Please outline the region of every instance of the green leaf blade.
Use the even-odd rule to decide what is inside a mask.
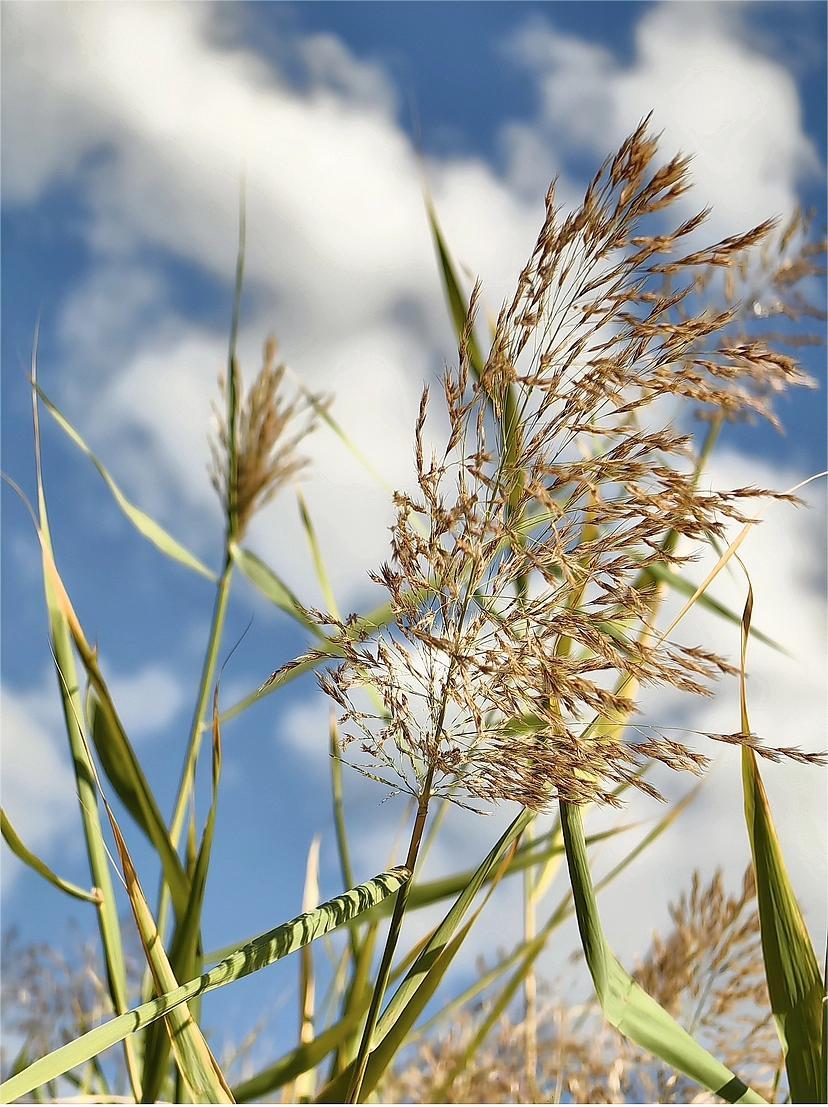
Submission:
[[[0,1095],[4,1102],[10,1102],[92,1058],[197,996],[224,986],[262,969],[351,920],[387,896],[392,895],[411,877],[405,868],[394,868],[294,919],[258,937],[197,978],[182,985],[105,1023],[72,1042],[52,1052],[0,1086]]]
[[[607,1019],[620,1032],[712,1092],[732,1103],[762,1104],[766,1101],[752,1090],[697,1042],[651,997],[626,972],[608,946],[601,923],[588,863],[581,811],[576,806],[561,801],[561,818],[573,896],[581,941],[598,1000]]]

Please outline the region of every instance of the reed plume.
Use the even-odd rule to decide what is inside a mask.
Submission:
[[[745,501],[776,493],[752,487],[713,492],[699,488],[691,461],[693,440],[666,420],[660,400],[694,401],[718,412],[773,416],[763,393],[805,381],[794,360],[757,339],[732,337],[738,308],[689,310],[698,300],[698,275],[739,269],[774,229],[770,221],[705,248],[680,249],[705,221],[706,211],[684,220],[669,234],[658,232],[652,221],[688,190],[688,159],[680,157],[654,167],[657,144],[644,122],[595,175],[578,210],[562,218],[551,186],[540,236],[511,301],[500,313],[488,359],[477,373],[470,355],[479,289],[473,295],[457,369],[444,375],[443,395],[451,433],[441,451],[428,451],[425,438],[429,393],[424,389],[415,431],[416,494],[397,493],[390,561],[373,576],[388,592],[396,616],[391,628],[368,642],[352,626],[318,612],[313,615],[337,632],[344,661],[320,683],[341,708],[345,738],[371,760],[356,767],[388,785],[418,797],[440,795],[461,803],[511,800],[538,809],[556,800],[612,802],[612,788],[624,782],[658,795],[637,772],[646,759],[698,773],[707,756],[657,732],[624,738],[591,732],[589,720],[626,720],[635,706],[629,687],[664,686],[706,696],[715,677],[734,670],[706,647],[662,640],[654,628],[648,565],[686,561],[675,550],[678,538],[695,545],[724,535],[728,522],[746,522]],[[375,712],[354,693],[369,682],[381,693],[383,709]],[[759,748],[772,757],[799,752]]]
[[[233,357],[230,378],[220,377],[220,388],[225,400],[225,410],[215,409],[217,429],[210,442],[212,461],[210,472],[212,482],[221,500],[234,539],[242,540],[254,515],[270,502],[283,486],[305,468],[307,460],[298,453],[299,444],[316,427],[315,411],[321,401],[298,394],[290,400],[283,398],[285,366],[278,361],[277,342],[271,337],[265,342],[262,366],[246,394],[238,364]]]

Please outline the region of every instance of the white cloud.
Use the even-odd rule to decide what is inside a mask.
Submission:
[[[155,664],[151,664],[131,674],[113,676],[108,683],[111,694],[128,734],[134,739],[152,735],[170,724],[184,705],[184,693],[180,682],[173,677],[167,669]]]
[[[81,835],[73,773],[61,731],[63,725],[55,687],[48,688],[44,687],[21,692],[4,685],[0,697],[0,730],[2,734],[2,803],[18,833],[29,848],[36,852],[50,846],[74,824]],[[7,887],[19,872],[19,862],[11,860],[4,844],[3,883]]]
[[[60,857],[76,857],[81,845],[82,835],[76,786],[70,759],[60,701],[53,674],[49,671],[37,684],[23,690],[4,684],[0,696],[0,731],[2,746],[0,789],[2,804],[25,844],[35,852],[44,851],[47,856],[56,855],[58,869]],[[184,703],[181,685],[164,668],[151,664],[135,672],[111,674],[108,683],[122,720],[133,741],[145,739],[171,722]],[[9,886],[21,870],[17,861],[11,861],[7,851],[3,857],[3,883]]]
[[[695,209],[711,202],[715,207],[707,230],[732,234],[773,215],[786,216],[797,204],[797,183],[820,167],[816,152],[803,133],[799,97],[793,76],[783,65],[759,52],[748,40],[741,5],[668,3],[649,7],[636,26],[634,60],[621,64],[609,50],[557,32],[539,22],[516,35],[512,48],[537,76],[541,91],[541,131],[556,143],[572,144],[602,156],[652,110],[654,129],[664,131],[663,150],[679,149],[694,156],[693,175],[699,186],[684,202]],[[537,135],[537,128],[516,127],[508,138],[516,154]]]
[[[162,517],[201,531],[189,540],[205,544],[219,523],[205,471],[209,400],[224,357],[224,321],[205,326],[171,309],[162,262],[148,260],[147,248],[169,252],[228,284],[232,272],[238,183],[243,166],[248,184],[248,269],[252,298],[243,337],[242,364],[252,373],[265,332],[276,329],[286,357],[310,387],[334,392],[337,416],[392,485],[409,480],[411,428],[420,382],[437,374],[452,345],[424,215],[417,153],[395,119],[396,97],[381,66],[357,59],[332,35],[293,36],[294,59],[305,61],[305,86],[299,91],[253,51],[229,45],[233,20],[208,5],[8,5],[6,9],[6,99],[14,153],[6,165],[6,203],[28,203],[62,181],[78,184],[86,211],[85,233],[97,261],[61,306],[62,396],[128,489]],[[518,36],[512,56],[528,67],[542,95],[539,117],[502,130],[509,171],[503,179],[485,161],[447,156],[430,160],[426,172],[448,237],[459,259],[483,275],[488,307],[496,312],[535,237],[543,189],[569,148],[581,143],[600,159],[657,97],[656,126],[666,127],[666,144],[701,150],[695,173],[729,229],[793,203],[797,176],[813,159],[801,130],[796,89],[786,72],[746,43],[737,16],[682,4],[649,9],[638,25],[636,59],[622,66],[606,51],[537,23]],[[391,505],[342,447],[322,432],[312,444],[314,482],[308,492],[345,608],[365,595],[365,574],[384,553]],[[313,588],[291,503],[286,501],[259,520],[254,539],[299,588]]]

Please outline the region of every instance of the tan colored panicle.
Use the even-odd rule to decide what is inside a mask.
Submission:
[[[262,367],[246,393],[239,370],[234,366],[236,402],[235,427],[228,428],[226,414],[216,409],[217,433],[211,444],[212,459],[211,480],[223,503],[234,540],[241,540],[253,516],[272,499],[284,485],[302,471],[307,462],[298,452],[299,445],[315,426],[315,403],[297,398],[284,399],[285,366],[278,362],[276,341],[270,337],[265,344]],[[231,440],[235,445],[235,466],[231,462]],[[227,381],[223,379],[219,382],[224,393],[227,387]]]
[[[692,440],[669,425],[659,400],[692,400],[728,418],[752,411],[773,418],[767,394],[804,378],[793,358],[739,332],[739,306],[726,302],[712,309],[698,291],[716,287],[710,272],[750,272],[749,254],[774,240],[770,221],[709,246],[681,246],[687,236],[698,236],[706,211],[664,230],[665,211],[689,188],[686,157],[656,165],[657,145],[644,122],[590,182],[580,208],[563,217],[550,187],[543,226],[513,295],[500,313],[487,360],[478,375],[471,371],[469,352],[479,289],[475,287],[457,369],[446,373],[442,391],[450,427],[444,450],[429,447],[428,391],[424,391],[413,435],[417,493],[396,494],[390,561],[374,577],[389,593],[395,621],[372,639],[326,617],[340,636],[342,663],[323,678],[323,686],[341,707],[344,741],[357,768],[388,786],[418,795],[425,790],[474,806],[508,799],[537,809],[559,799],[613,803],[616,786],[628,783],[657,796],[638,771],[651,758],[677,770],[699,772],[708,758],[678,740],[627,728],[639,689],[654,685],[707,696],[716,677],[735,672],[728,662],[697,645],[663,641],[654,624],[659,596],[648,566],[681,562],[679,543],[691,551],[745,518],[743,505],[758,489],[713,491],[700,487],[694,471]],[[370,683],[384,704],[378,712],[361,691]],[[760,745],[754,735],[718,736],[721,740]],[[760,746],[767,756],[812,757]]]

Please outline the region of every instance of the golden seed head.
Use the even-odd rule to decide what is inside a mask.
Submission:
[[[243,537],[253,516],[273,498],[285,484],[305,468],[307,461],[298,452],[299,444],[315,427],[315,413],[320,404],[319,398],[296,396],[288,402],[284,397],[285,366],[277,361],[278,348],[275,339],[271,337],[265,342],[262,367],[245,395],[240,371],[235,364],[232,369],[235,413],[232,427],[228,427],[228,413],[216,408],[217,432],[211,443],[212,462],[211,480],[222,501],[233,538],[238,541]],[[221,392],[227,397],[228,381],[224,377],[220,379]]]

